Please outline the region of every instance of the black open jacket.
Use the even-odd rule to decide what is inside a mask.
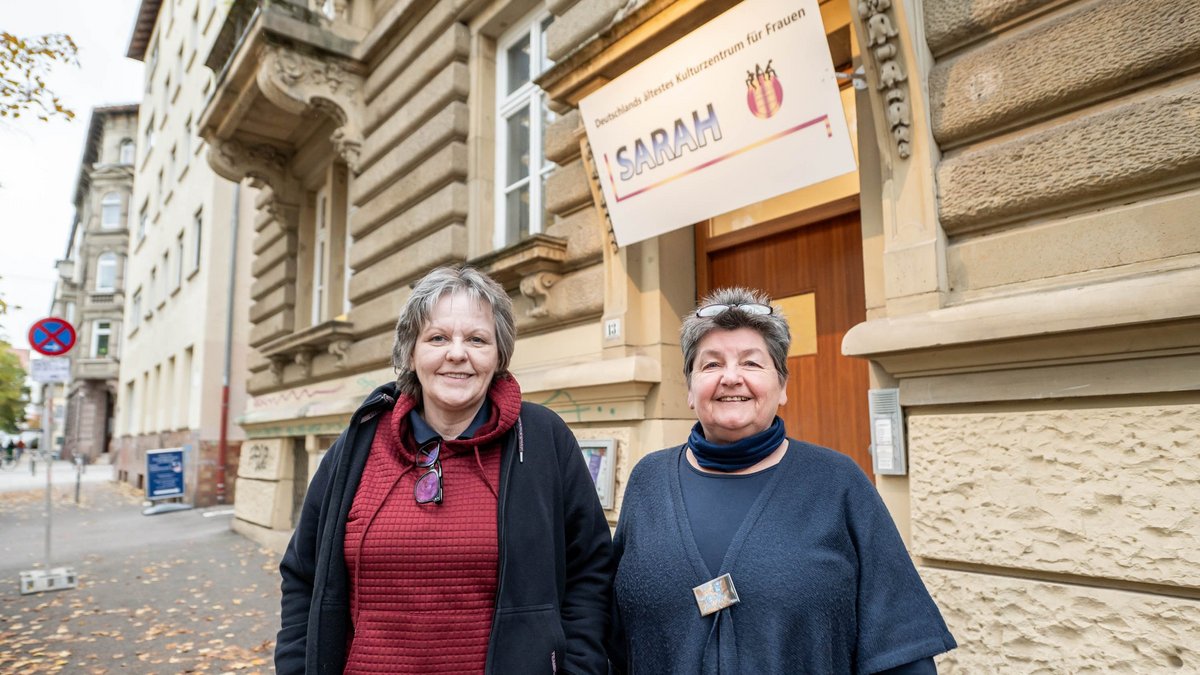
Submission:
[[[601,643],[608,628],[613,563],[610,531],[577,442],[565,423],[554,413],[538,405],[523,402],[519,421],[504,440],[501,459],[498,517],[499,579],[485,672],[491,675],[520,675],[557,672],[584,675],[607,673],[607,660]],[[281,675],[343,673],[353,628],[350,613],[350,581],[344,555],[345,526],[381,415],[394,406],[399,394],[396,383],[378,387],[354,414],[348,426],[328,452],[309,486],[298,525],[281,563],[282,616],[275,654],[276,671]],[[518,433],[524,434],[523,453],[518,450]]]

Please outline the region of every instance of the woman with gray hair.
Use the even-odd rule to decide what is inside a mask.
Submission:
[[[789,438],[776,409],[787,402],[789,331],[786,320],[763,293],[732,287],[710,294],[682,321],[681,338],[689,404],[698,419],[686,443],[648,455],[634,468],[626,488],[614,545],[618,562],[614,586],[616,610],[609,647],[615,673],[936,673],[932,657],[956,646],[914,567],[878,493],[857,465],[843,454]]]
[[[609,623],[612,552],[609,528],[578,445],[565,423],[548,409],[521,401],[520,387],[508,371],[516,337],[511,302],[503,288],[481,272],[465,267],[434,269],[415,286],[398,319],[392,360],[399,380],[377,388],[352,417],[349,425],[326,455],[309,488],[298,525],[282,562],[282,616],[275,657],[277,673],[606,673],[607,663],[602,642]]]

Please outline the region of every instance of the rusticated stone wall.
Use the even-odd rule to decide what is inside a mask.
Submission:
[[[913,553],[926,558],[1200,589],[1200,430],[1200,404],[1014,412],[914,415],[909,416]]]
[[[924,581],[937,600],[961,648],[938,658],[939,673],[1016,673],[1192,673],[1200,671],[1200,601],[1117,590],[1091,588],[1067,584],[926,568],[920,570]]]
[[[948,291],[951,303],[1043,286],[1048,278],[1064,284],[1081,274],[1119,276],[1135,265],[1153,268],[1174,257],[1200,255],[1200,238],[1176,221],[1190,217],[1200,196],[1200,146],[1194,142],[1200,117],[1200,15],[1191,3],[1175,0],[1069,2],[973,0],[931,0],[922,6],[925,30],[934,61],[928,73],[930,129],[943,157],[935,168],[940,221],[947,236]],[[1030,246],[1015,245],[1027,235],[1037,245],[1040,273],[1029,272]],[[1154,199],[1155,213],[1143,217],[1135,208]]]
[[[884,166],[885,180],[932,176],[929,187],[902,187],[899,196],[883,193],[884,211],[936,196],[937,264],[945,267],[933,302],[906,304],[897,284],[887,286],[886,316],[857,327],[848,335],[849,352],[872,359],[899,386],[907,420],[909,470],[905,508],[911,520],[911,553],[961,647],[938,660],[941,671],[967,673],[1200,672],[1200,379],[1171,384],[1162,375],[1165,357],[1189,359],[1200,353],[1200,334],[1190,328],[1200,311],[1187,282],[1173,281],[1200,268],[1200,143],[1200,12],[1184,0],[889,0],[915,56],[909,90],[928,92],[924,110],[914,105],[914,143],[932,143],[926,164],[916,152],[907,175]],[[902,279],[912,268],[892,251],[903,242],[894,237],[885,243],[885,278]],[[1103,293],[1103,309],[1073,299]],[[1002,333],[980,329],[990,318],[1002,320]],[[1162,284],[1154,294],[1136,291],[1143,283]],[[913,227],[898,216],[897,231]]]

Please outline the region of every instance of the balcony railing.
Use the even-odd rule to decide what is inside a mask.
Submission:
[[[217,74],[216,81],[222,82],[230,64],[256,21],[263,17],[268,28],[275,23],[272,19],[297,22],[327,31],[332,27],[349,28],[350,2],[346,0],[234,0],[204,65]],[[338,42],[325,39],[314,42],[327,50]],[[307,41],[301,35],[292,34],[287,37],[292,40]]]

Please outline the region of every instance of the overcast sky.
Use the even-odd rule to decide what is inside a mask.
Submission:
[[[0,30],[24,37],[66,31],[78,44],[80,67],[59,67],[47,83],[78,116],[72,122],[58,121],[47,123],[32,119],[0,122],[0,292],[11,307],[7,315],[0,317],[0,335],[19,348],[28,348],[27,330],[34,321],[48,314],[56,278],[55,261],[64,255],[74,210],[72,202],[91,107],[140,102],[142,90],[143,64],[124,57],[140,0],[0,0]],[[23,306],[15,311],[11,305]]]

